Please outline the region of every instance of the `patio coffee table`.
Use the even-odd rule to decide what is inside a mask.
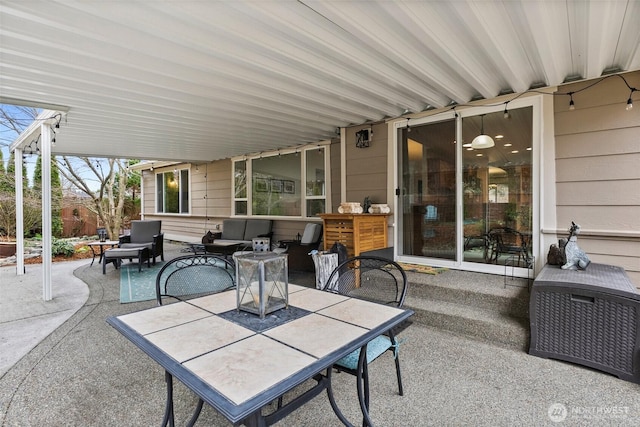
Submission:
[[[326,389],[333,411],[345,425],[352,425],[344,416],[336,404],[331,387],[332,365],[343,357],[361,348],[358,381],[358,396],[362,414],[370,425],[368,407],[361,387],[367,344],[379,335],[400,324],[414,314],[412,310],[396,308],[301,286],[289,285],[289,309],[281,309],[281,315],[267,316],[264,320],[272,323],[265,327],[257,316],[250,322],[242,322],[238,317],[251,317],[250,313],[238,312],[236,306],[236,291],[233,290],[119,316],[108,317],[107,322],[166,370],[167,382],[167,404],[162,425],[174,425],[172,379],[176,378],[235,425],[242,423],[249,426],[263,426],[276,423]],[[316,381],[316,385],[273,412],[264,415],[261,409],[312,377]],[[195,419],[200,412],[196,407]]]
[[[150,266],[150,261],[149,250],[146,246],[127,248],[112,248],[105,251],[103,255],[103,274],[106,274],[106,264],[113,261],[116,270],[122,259],[131,259],[136,258],[138,261],[138,270],[141,271],[142,263],[146,260],[148,269]]]
[[[215,242],[206,244],[198,243],[190,243],[191,250],[197,255],[216,254],[222,255],[228,259],[235,252],[242,249],[248,245],[243,242]]]
[[[91,264],[92,267],[96,256],[99,255],[99,264],[101,264],[103,260],[104,251],[106,246],[110,246],[113,248],[119,245],[119,241],[111,240],[104,241],[98,241],[92,242],[87,244],[90,248],[92,252],[93,256]],[[94,247],[99,247],[99,253],[96,253]]]

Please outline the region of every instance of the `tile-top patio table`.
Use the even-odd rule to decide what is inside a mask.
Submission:
[[[250,426],[270,425],[280,420],[326,389],[333,409],[344,424],[350,425],[335,403],[331,389],[331,366],[344,356],[360,348],[366,351],[366,344],[375,337],[398,325],[411,316],[414,312],[291,284],[289,288],[289,308],[273,312],[262,321],[254,314],[236,311],[236,290],[229,291],[110,318],[106,321],[163,367],[167,374],[168,384],[174,376],[233,423],[242,422]],[[304,395],[291,401],[275,412],[266,415],[261,412],[262,408],[310,378],[314,378],[318,383]],[[168,402],[163,424],[173,423],[171,387],[168,385]],[[364,415],[368,417],[363,394],[358,386],[360,404]],[[365,362],[361,356],[360,367]]]

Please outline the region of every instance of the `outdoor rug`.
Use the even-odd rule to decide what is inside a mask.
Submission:
[[[136,261],[132,263],[123,263],[120,269],[120,303],[126,303],[151,300],[156,298],[156,291],[155,286],[157,274],[165,263],[163,262],[157,262],[155,266],[153,264],[148,269],[145,262],[142,268],[142,272],[138,272],[138,265]]]

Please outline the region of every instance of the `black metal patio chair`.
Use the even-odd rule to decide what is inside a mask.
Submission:
[[[163,299],[170,298],[180,301],[201,296],[218,293],[235,287],[236,283],[234,264],[223,257],[208,255],[189,255],[175,258],[162,267],[156,278],[156,295],[158,305],[163,305]],[[165,427],[173,417],[173,377],[166,371],[165,376],[167,387],[167,406],[162,424]],[[204,403],[200,398],[188,425],[193,425],[198,418]]]
[[[391,260],[379,257],[369,256],[357,256],[346,260],[335,268],[329,277],[327,283],[333,283],[334,277],[338,276],[333,286],[324,289],[327,291],[399,308],[403,306],[408,286],[406,274],[399,264]],[[369,406],[369,388],[368,365],[387,351],[393,352],[395,363],[399,395],[403,396],[403,390],[399,358],[399,341],[396,336],[400,330],[390,330],[385,334],[377,337],[367,344],[366,353],[366,359],[362,374],[365,405]],[[339,372],[345,372],[358,376],[357,368],[360,350],[356,350],[336,363],[333,367]]]
[[[501,255],[516,255],[519,264],[521,259],[528,260],[528,252],[527,241],[523,235],[518,231],[511,228],[506,227],[491,229],[488,234],[488,246],[489,262],[493,262],[497,264]]]
[[[233,263],[221,256],[207,255],[188,255],[175,258],[163,266],[156,278],[156,294],[158,306],[163,304],[163,298],[172,298],[178,300],[182,300],[219,292],[235,287],[235,267]]]

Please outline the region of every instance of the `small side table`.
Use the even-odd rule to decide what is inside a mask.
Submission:
[[[92,261],[90,266],[92,266],[94,262],[96,255],[99,255],[99,264],[101,264],[104,256],[105,246],[109,246],[113,248],[119,245],[119,241],[107,240],[103,242],[99,241],[88,243],[87,246],[89,246],[92,251],[93,256]],[[96,253],[95,247],[99,247],[99,253]]]

